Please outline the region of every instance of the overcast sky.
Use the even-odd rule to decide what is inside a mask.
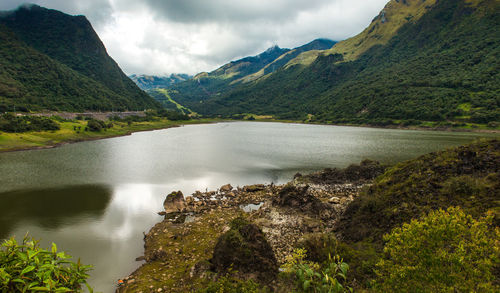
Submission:
[[[150,74],[161,75],[173,73],[186,73],[193,74],[204,71],[211,71],[228,62],[246,56],[255,55],[276,44],[284,48],[293,48],[304,44],[317,38],[327,38],[335,40],[342,40],[361,32],[381,10],[388,0],[35,0],[31,2],[45,7],[60,10],[69,14],[83,14],[88,18],[104,43],[109,53],[127,74]],[[0,0],[0,10],[14,9],[27,1],[17,0]]]

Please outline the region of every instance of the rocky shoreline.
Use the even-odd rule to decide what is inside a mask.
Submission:
[[[362,189],[370,185],[372,180],[383,172],[385,167],[374,161],[364,161],[359,165],[353,165],[345,169],[330,169],[304,176],[296,174],[293,180],[283,185],[269,185],[259,184],[233,188],[230,184],[222,186],[217,191],[196,192],[185,198],[181,191],[169,193],[164,203],[164,210],[158,213],[165,218],[144,235],[145,249],[144,255],[136,260],[145,260],[144,264],[129,276],[118,282],[117,292],[183,292],[194,291],[210,281],[215,280],[220,273],[214,270],[213,259],[224,257],[213,251],[218,239],[230,230],[230,223],[234,218],[243,217],[258,227],[264,234],[279,265],[283,264],[286,258],[304,237],[316,233],[331,232],[349,203],[354,200]],[[270,287],[277,285],[271,282]]]

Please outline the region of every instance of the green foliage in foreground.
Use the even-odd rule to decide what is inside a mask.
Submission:
[[[92,289],[86,282],[91,266],[82,265],[79,259],[77,263],[68,260],[72,257],[62,252],[58,252],[54,242],[50,251],[40,248],[38,242],[25,236],[21,245],[14,239],[6,240],[2,245],[0,251],[0,292],[71,292],[80,291],[83,283],[92,293]]]
[[[13,133],[19,133],[31,131],[50,131],[59,130],[60,128],[58,123],[52,119],[44,117],[29,116],[25,116],[17,117],[11,114],[0,115],[0,131],[8,132]]]
[[[383,238],[387,242],[384,248],[385,257],[377,265],[378,283],[376,287],[383,292],[395,291],[400,292],[499,292],[500,287],[491,284],[494,279],[492,272],[495,264],[499,263],[500,243],[500,229],[496,226],[493,232],[489,227],[492,223],[492,215],[476,220],[459,208],[450,208],[446,211],[441,210],[432,212],[419,220],[414,220],[404,225],[400,228],[396,228]]]
[[[284,273],[294,276],[297,287],[296,289],[300,292],[328,293],[347,292],[352,292],[352,289],[345,285],[347,278],[347,272],[349,268],[348,264],[344,262],[338,255],[333,258],[329,256],[328,260],[323,267],[316,263],[306,260],[307,252],[305,249],[295,249],[293,253],[288,257],[286,262],[282,267]]]

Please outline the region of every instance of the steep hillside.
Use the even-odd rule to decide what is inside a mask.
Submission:
[[[88,110],[109,109],[113,106],[116,110],[121,107],[126,108],[136,104],[116,94],[100,83],[79,73],[26,45],[4,26],[0,24],[0,112],[16,110],[20,111],[50,109],[57,110]]]
[[[233,81],[254,73],[258,71],[270,63],[283,54],[289,51],[289,49],[283,49],[275,46],[268,49],[264,52],[256,56],[248,57],[235,61],[233,61],[209,73],[205,72],[197,74],[194,78],[185,82],[176,84],[170,88],[176,92],[181,94],[179,95],[175,94],[173,98],[177,100],[177,96],[182,96],[182,100],[181,104],[189,103],[191,101],[195,101],[195,103],[218,96],[234,87]]]
[[[8,67],[12,71],[16,71],[20,66],[26,70],[14,72],[9,77],[10,81],[2,86],[8,88],[10,92],[24,93],[18,96],[6,95],[2,98],[10,97],[9,102],[28,109],[80,110],[89,109],[97,110],[158,108],[162,107],[142,91],[125,75],[114,61],[108,55],[105,48],[90,24],[84,16],[72,16],[56,11],[34,6],[23,6],[12,12],[3,12],[0,16],[0,25],[2,25],[2,66]],[[17,50],[21,50],[23,54],[14,54],[10,48],[6,47],[7,43],[13,44]],[[52,83],[57,84],[65,83],[63,88],[48,86]],[[87,92],[85,84],[94,83],[88,87],[95,89]],[[39,85],[42,79],[47,86],[41,88]],[[48,67],[42,62],[50,62],[53,66]],[[56,67],[66,68],[54,71]]]
[[[197,75],[190,81],[176,84],[170,88],[174,90],[172,96],[182,104],[198,103],[205,100],[217,97],[240,85],[276,71],[288,62],[303,52],[313,50],[322,50],[330,48],[336,43],[326,39],[318,39],[300,47],[291,50],[273,46],[257,56],[247,57],[227,64],[210,73],[201,73]]]
[[[313,114],[312,120],[324,122],[387,123],[394,120],[412,124],[414,120],[488,123],[500,120],[500,72],[498,62],[500,50],[499,20],[500,3],[496,0],[455,1],[451,0],[433,1],[408,0],[402,1],[391,0],[381,14],[375,18],[370,27],[358,36],[340,43],[306,62],[297,62],[298,59],[308,59],[307,54],[302,54],[274,73],[267,76],[234,88],[208,100],[190,100],[180,96],[175,98],[178,102],[190,101],[189,107],[202,114],[227,116],[237,113],[271,114],[281,118],[305,119],[308,114]]]
[[[299,47],[298,47],[285,53],[277,58],[272,62],[268,64],[260,70],[252,74],[246,76],[236,81],[249,82],[274,72],[284,66],[289,62],[297,57],[303,53],[308,53],[321,52],[326,49],[330,48],[336,44],[336,42],[328,39],[317,39],[307,44]]]
[[[339,223],[337,231],[345,241],[353,241],[370,240],[381,243],[383,234],[390,232],[395,227],[426,214],[432,210],[445,209],[451,206],[460,206],[469,214],[479,218],[487,211],[492,210],[495,215],[495,225],[500,224],[500,140],[478,142],[464,146],[422,156],[416,159],[401,163],[387,170],[384,175],[378,177],[370,188],[350,204]]]
[[[136,85],[140,88],[145,91],[160,88],[168,88],[174,84],[188,80],[192,78],[192,76],[185,74],[172,74],[169,76],[160,76],[142,75],[138,75],[134,74],[129,76]]]

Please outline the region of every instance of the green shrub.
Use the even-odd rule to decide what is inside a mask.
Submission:
[[[286,262],[281,268],[284,273],[295,277],[298,292],[330,293],[345,292],[350,292],[353,290],[345,285],[347,278],[347,272],[349,268],[348,264],[344,262],[338,255],[333,258],[329,256],[327,261],[323,267],[316,263],[306,260],[307,252],[305,249],[295,249],[293,253],[288,257]]]
[[[377,265],[377,270],[378,279],[374,287],[383,292],[393,291],[404,292],[499,292],[499,287],[492,284],[494,277],[493,272],[495,264],[498,264],[500,248],[500,231],[498,227],[491,229],[492,215],[476,220],[466,214],[459,208],[450,207],[447,211],[440,210],[431,212],[419,220],[414,220],[404,225],[400,228],[396,228],[383,238],[386,242],[384,249],[385,256]]]
[[[93,119],[91,120],[89,120],[87,125],[90,131],[97,132],[101,131],[102,129],[106,129],[107,127],[106,123],[102,121]]]
[[[31,131],[44,131],[59,130],[60,128],[59,124],[55,121],[50,118],[45,117],[29,116],[15,116],[9,113],[8,114],[0,115],[0,131],[8,132],[13,133],[19,133]]]
[[[2,245],[0,251],[0,292],[77,292],[81,290],[81,285],[85,284],[91,293],[92,289],[86,282],[91,266],[86,266],[81,264],[79,259],[77,264],[68,260],[72,257],[62,252],[57,252],[57,247],[53,242],[51,251],[40,248],[38,241],[33,240],[25,236],[21,245],[14,239],[6,240]]]
[[[307,250],[307,260],[323,264],[329,260],[329,255],[342,255],[343,260],[349,264],[349,272],[347,280],[347,284],[355,289],[357,288],[370,286],[371,280],[375,278],[375,271],[374,273],[375,264],[379,261],[381,253],[378,252],[379,247],[374,244],[369,242],[345,243],[337,239],[333,233],[313,233],[315,234],[306,235],[303,240],[298,245]]]

